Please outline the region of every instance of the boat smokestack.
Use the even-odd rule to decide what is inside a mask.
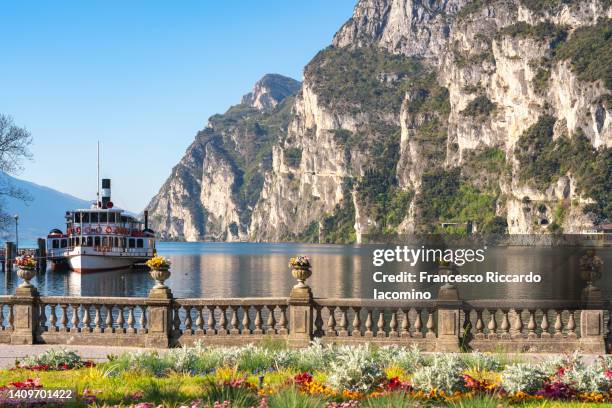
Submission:
[[[144,210],[144,226],[145,230],[148,229],[148,218],[149,214],[148,210]]]
[[[109,203],[111,202],[111,180],[109,179],[102,179],[102,187],[101,196],[102,208],[107,208]]]

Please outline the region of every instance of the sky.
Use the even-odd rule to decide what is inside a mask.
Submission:
[[[24,170],[16,176],[87,200],[96,199],[96,142],[101,142],[101,177],[111,178],[114,204],[134,212],[140,212],[157,192],[209,116],[226,111],[266,73],[278,73],[301,80],[303,68],[318,51],[331,43],[333,35],[351,15],[356,0],[262,0],[174,1],[43,1],[3,2],[0,6],[0,113],[11,115],[16,125],[27,128],[33,136],[33,160],[24,163]]]

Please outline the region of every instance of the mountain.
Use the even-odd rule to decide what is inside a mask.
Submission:
[[[367,236],[422,232],[463,232],[468,222],[479,231],[521,233],[572,233],[588,229],[612,218],[612,6],[609,0],[525,0],[473,1],[359,0],[350,19],[337,31],[331,46],[319,52],[305,68],[300,89],[274,104],[258,102],[257,88],[224,114],[212,116],[206,129],[202,130],[148,208],[167,239],[210,240],[360,242]]]
[[[46,237],[50,230],[54,228],[65,230],[65,220],[64,215],[67,210],[78,208],[89,208],[89,202],[47,187],[12,177],[4,173],[0,173],[0,182],[3,186],[10,185],[14,188],[22,190],[28,198],[27,202],[11,198],[3,198],[1,208],[4,213],[11,216],[15,214],[19,214],[19,242],[33,241],[40,237]],[[0,236],[6,240],[15,240],[14,221],[9,221],[6,230]]]

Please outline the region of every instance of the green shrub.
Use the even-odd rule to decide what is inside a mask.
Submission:
[[[27,356],[19,361],[18,365],[23,367],[24,366],[32,367],[33,366],[41,366],[45,365],[50,367],[52,369],[57,369],[63,366],[71,368],[80,367],[83,363],[80,356],[75,351],[62,348],[57,348],[59,349],[52,348],[38,355],[32,356]]]
[[[569,60],[573,71],[577,74],[578,78],[585,81],[592,81],[601,80],[608,90],[612,90],[612,19],[606,18],[600,18],[596,25],[577,28],[565,43],[559,45],[555,53],[554,59],[557,61]]]
[[[519,392],[532,393],[540,389],[541,389],[548,377],[539,366],[530,364],[520,363],[507,366],[502,373],[502,387],[510,394]]]
[[[464,116],[477,117],[488,117],[496,109],[496,105],[485,96],[481,95],[469,102],[465,109],[461,112]]]
[[[284,154],[285,160],[288,166],[293,167],[299,167],[302,157],[302,149],[297,147],[291,147],[284,150]]]
[[[430,392],[436,390],[451,393],[464,390],[464,382],[461,374],[465,368],[465,365],[457,355],[453,354],[441,354],[434,357],[430,366],[421,367],[415,371],[412,380],[413,385],[417,390],[421,390],[425,392]]]
[[[340,391],[346,390],[366,393],[371,391],[383,381],[384,375],[380,364],[376,359],[374,354],[369,344],[356,346],[343,346],[339,347],[334,359],[330,362],[329,367],[330,374],[328,378],[328,382],[333,389]]]

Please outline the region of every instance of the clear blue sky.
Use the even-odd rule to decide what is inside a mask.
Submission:
[[[265,73],[278,73],[300,79],[304,65],[321,49],[330,44],[333,34],[351,15],[355,0],[266,1],[225,0],[221,1],[75,1],[71,2],[27,1],[3,2],[0,8],[0,37],[2,41],[0,71],[0,112],[11,115],[17,124],[30,130],[34,138],[34,159],[18,177],[86,199],[95,199],[96,159],[96,140],[102,143],[102,176],[113,178],[114,203],[133,211],[140,212],[162,184],[210,115],[224,111],[233,104]]]

